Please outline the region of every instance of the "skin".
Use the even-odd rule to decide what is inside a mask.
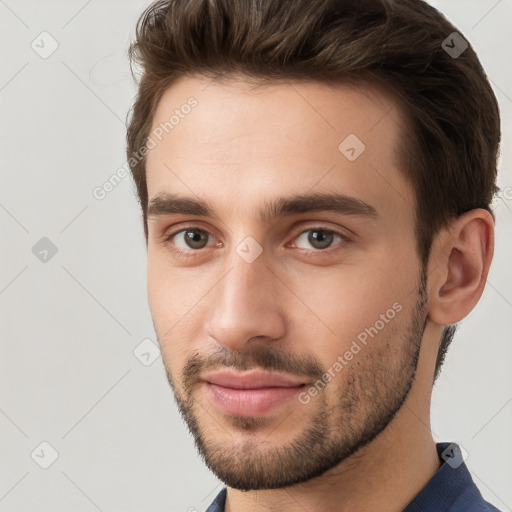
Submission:
[[[404,119],[392,97],[369,86],[331,88],[313,81],[252,88],[242,78],[221,83],[190,76],[174,83],[163,95],[154,117],[153,128],[164,122],[193,95],[199,103],[147,155],[148,200],[167,192],[209,202],[216,216],[171,214],[148,217],[148,299],[167,374],[179,408],[208,467],[228,485],[226,511],[298,510],[401,511],[427,483],[440,466],[430,428],[430,404],[435,363],[443,326],[458,322],[470,312],[482,294],[493,251],[493,218],[482,209],[468,211],[436,236],[421,292],[422,266],[416,251],[414,228],[415,201],[413,190],[400,171],[396,154]],[[256,368],[299,376],[311,384],[332,366],[364,329],[372,326],[397,302],[402,309],[307,403],[292,399],[261,417],[228,416],[213,406],[199,378],[207,371],[230,366],[238,370]],[[271,198],[316,192],[345,194],[370,204],[378,213],[377,218],[319,211],[261,220],[258,211]],[[337,148],[348,134],[355,134],[367,147],[355,161],[349,161]],[[235,251],[238,245],[250,235],[264,251],[250,264]],[[165,236],[190,227],[207,232],[203,246],[188,246],[182,232],[166,242]],[[315,229],[334,230],[346,238],[335,237],[325,250],[308,237]],[[176,249],[196,255],[185,259]]]

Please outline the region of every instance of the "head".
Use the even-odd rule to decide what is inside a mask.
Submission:
[[[492,256],[492,199],[496,189],[496,164],[500,133],[497,101],[471,45],[455,59],[442,44],[456,29],[437,11],[421,0],[315,1],[239,0],[177,0],[156,2],[141,15],[130,57],[143,69],[127,133],[127,155],[139,197],[148,252],[148,290],[150,307],[166,370],[179,407],[207,464],[230,486],[242,489],[283,487],[324,473],[376,438],[394,420],[419,379],[432,385],[439,372],[457,322],[469,313],[481,295]],[[265,415],[223,414],[212,405],[202,379],[206,372],[226,367],[242,370],[254,368],[294,375],[305,384],[301,394]]]

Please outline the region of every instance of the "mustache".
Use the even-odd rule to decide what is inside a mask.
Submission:
[[[241,371],[253,369],[282,372],[300,376],[306,376],[315,380],[322,377],[325,371],[319,361],[312,355],[298,355],[260,345],[256,345],[245,351],[233,351],[220,346],[215,352],[208,354],[196,352],[188,359],[182,372],[182,379],[185,389],[190,389],[201,380],[201,376],[205,371],[226,368],[231,368]]]

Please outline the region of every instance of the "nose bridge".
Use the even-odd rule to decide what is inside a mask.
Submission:
[[[217,342],[232,350],[242,350],[247,341],[255,337],[277,338],[283,336],[285,324],[278,302],[278,293],[272,271],[268,268],[265,256],[261,253],[254,258],[254,246],[251,247],[251,240],[240,243],[226,259],[226,272],[216,288],[208,319],[205,325],[207,335],[214,338]]]

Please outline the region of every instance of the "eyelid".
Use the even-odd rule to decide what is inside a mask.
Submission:
[[[210,228],[203,227],[200,223],[195,223],[188,221],[190,222],[183,222],[172,226],[172,229],[169,231],[165,231],[163,235],[162,234],[162,239],[165,241],[176,235],[181,232],[186,230],[193,229],[207,233],[209,235],[213,235]]]
[[[320,221],[316,223],[313,221],[309,221],[311,222],[305,224],[303,223],[295,230],[293,230],[293,240],[305,232],[315,230],[321,230],[330,233],[338,235],[346,241],[351,240],[351,236],[352,232],[346,228],[338,227],[331,227],[324,224]]]

